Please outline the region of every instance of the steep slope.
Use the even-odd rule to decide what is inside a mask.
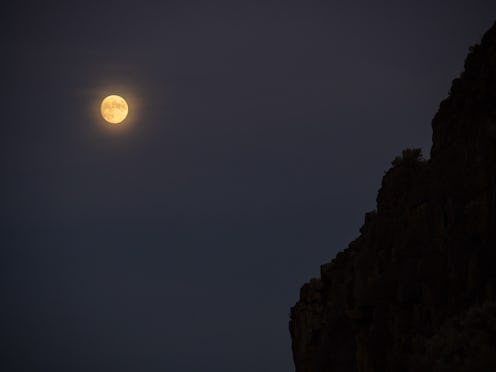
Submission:
[[[480,45],[473,47],[465,62],[465,71],[453,83],[449,97],[443,101],[432,123],[433,141],[430,161],[419,160],[415,151],[407,151],[393,162],[393,167],[385,174],[377,199],[377,210],[366,214],[360,236],[331,262],[321,266],[321,276],[302,286],[299,302],[291,309],[290,329],[293,354],[297,372],[341,371],[346,372],[427,371],[496,371],[496,42],[496,23],[484,36]]]

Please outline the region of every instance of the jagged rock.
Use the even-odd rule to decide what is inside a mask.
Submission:
[[[377,211],[367,212],[360,236],[331,262],[321,266],[321,276],[302,287],[299,301],[291,310],[289,327],[292,339],[293,356],[297,372],[336,372],[459,371],[496,371],[496,209],[496,23],[484,36],[480,45],[473,47],[465,62],[465,71],[454,81],[448,98],[443,101],[432,123],[433,141],[430,160],[396,158],[393,167],[385,174],[377,199]]]

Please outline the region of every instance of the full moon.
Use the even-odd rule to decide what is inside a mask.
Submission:
[[[103,118],[108,122],[112,124],[119,124],[124,121],[128,114],[128,106],[126,101],[121,96],[115,95],[110,95],[103,99],[101,106],[101,113]]]

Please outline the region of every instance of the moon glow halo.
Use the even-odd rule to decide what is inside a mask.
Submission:
[[[128,114],[128,105],[126,101],[121,96],[115,95],[110,95],[105,97],[101,103],[101,112],[102,116],[108,123],[115,124],[119,124],[124,121]]]

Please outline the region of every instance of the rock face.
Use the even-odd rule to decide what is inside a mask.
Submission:
[[[460,371],[481,372],[496,371],[496,23],[484,36],[480,45],[473,47],[465,62],[465,71],[453,83],[449,97],[443,101],[432,122],[433,142],[430,161],[420,160],[414,150],[405,151],[385,175],[377,199],[377,210],[366,214],[360,236],[331,262],[321,266],[321,276],[304,285],[301,289],[299,302],[291,309],[290,330],[296,372],[339,372]]]

